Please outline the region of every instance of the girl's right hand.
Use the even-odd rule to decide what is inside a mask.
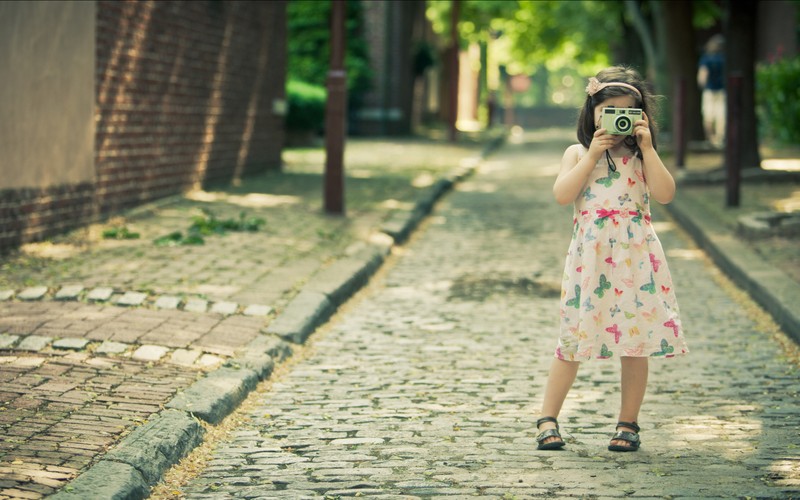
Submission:
[[[606,129],[600,128],[594,134],[589,149],[588,154],[598,159],[601,157],[604,152],[614,147],[616,143],[616,139],[615,136],[607,133]]]

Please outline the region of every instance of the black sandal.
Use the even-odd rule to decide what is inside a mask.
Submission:
[[[610,444],[608,448],[610,451],[625,452],[636,451],[639,449],[641,441],[639,435],[640,427],[634,422],[623,422],[621,421],[617,423],[616,428],[622,427],[626,427],[634,430],[636,432],[624,431],[617,431],[611,440],[618,440],[627,442],[627,445],[616,445]]]
[[[559,432],[559,426],[556,418],[552,417],[544,417],[537,420],[537,430],[541,425],[542,423],[551,422],[556,424],[556,428],[543,431],[535,438],[538,443],[537,450],[556,450],[565,446],[565,443]],[[545,440],[554,437],[559,439],[555,441],[544,443]]]

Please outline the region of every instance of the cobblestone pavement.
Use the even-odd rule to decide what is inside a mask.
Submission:
[[[660,208],[653,218],[670,260],[691,354],[682,358],[652,361],[649,390],[641,416],[643,446],[638,453],[616,454],[606,450],[618,410],[619,363],[595,360],[584,364],[560,418],[568,448],[560,452],[535,451],[535,419],[556,339],[558,290],[571,222],[570,208],[556,206],[549,191],[565,144],[561,139],[528,135],[524,144],[509,144],[440,204],[421,232],[347,310],[311,338],[308,356],[264,392],[251,395],[243,423],[218,445],[207,468],[182,489],[185,498],[295,498],[360,496],[367,498],[557,498],[800,498],[800,385],[797,368],[786,359],[761,312],[727,281]]]

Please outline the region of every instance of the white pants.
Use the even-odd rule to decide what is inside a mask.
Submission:
[[[720,147],[724,144],[726,115],[726,94],[724,90],[703,90],[702,97],[702,111],[706,138],[715,146]]]

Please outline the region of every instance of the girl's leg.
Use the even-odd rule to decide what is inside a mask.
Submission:
[[[576,377],[579,365],[579,362],[567,361],[555,358],[552,363],[546,384],[544,398],[541,411],[541,417],[547,416],[557,418],[568,393]],[[544,422],[538,430],[542,431],[555,428],[555,424],[551,422]],[[553,441],[557,441],[557,438],[551,437],[544,441],[545,444]]]
[[[621,407],[618,421],[637,423],[638,416],[644,397],[646,390],[648,375],[648,357],[621,357]],[[625,441],[612,440],[611,445],[625,445]],[[625,427],[619,429],[632,432],[635,430]]]

